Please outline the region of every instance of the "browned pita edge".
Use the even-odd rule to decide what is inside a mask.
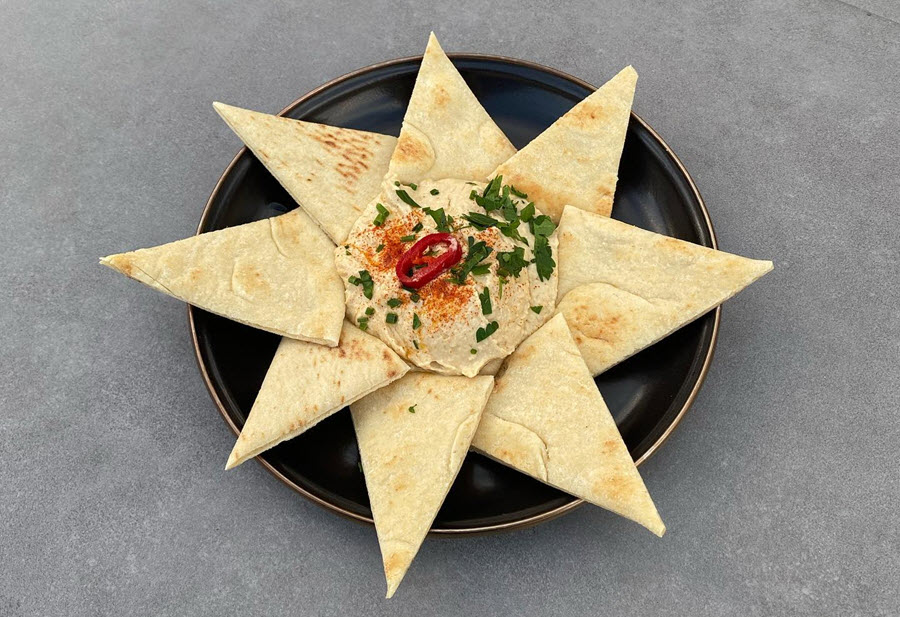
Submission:
[[[566,204],[607,216],[611,213],[621,155],[629,121],[637,74],[632,66],[628,66],[593,93],[570,110],[514,156],[500,165],[490,176],[502,175],[505,182],[526,193],[541,211],[558,223]]]

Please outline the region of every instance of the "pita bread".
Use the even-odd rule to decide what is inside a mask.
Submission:
[[[618,221],[567,206],[559,226],[559,303],[556,310],[565,316],[583,356],[593,374],[598,374],[654,343],[722,303],[772,269],[772,262],[748,259],[651,232]]]
[[[213,108],[293,198],[337,245],[345,240],[351,227],[367,204],[378,192],[397,140],[390,136],[306,122],[252,111],[214,101]]]
[[[294,438],[327,417],[362,397],[400,378],[408,371],[408,367],[392,350],[379,340],[345,321],[342,328],[340,346],[331,348],[285,338],[280,343],[252,408],[226,464],[226,469],[230,469],[287,440]]]
[[[502,175],[505,182],[528,194],[542,211],[558,223],[566,204],[608,217],[612,209],[619,165],[629,121],[637,74],[629,65],[604,85],[570,110],[514,156],[499,166],[491,176]]]
[[[550,485],[637,522],[661,537],[665,528],[616,426],[615,422],[582,359],[562,316],[556,315],[521,344],[507,360],[498,377],[472,445],[476,450]]]
[[[472,378],[421,373],[410,373],[397,382],[350,405],[377,534],[382,554],[389,598],[394,594],[425,537],[459,470],[470,444],[493,384],[493,378],[487,375]]]
[[[515,149],[478,101],[445,53],[432,32],[430,37],[405,116],[397,145],[390,162],[389,175],[402,182],[418,182],[425,179],[438,179],[453,178],[467,180],[481,179],[515,153]]]
[[[200,308],[247,325],[292,338],[333,346],[337,345],[344,316],[344,287],[334,266],[333,245],[323,231],[302,211],[298,210],[285,215],[195,236],[168,244],[102,258],[101,263],[151,287]]]

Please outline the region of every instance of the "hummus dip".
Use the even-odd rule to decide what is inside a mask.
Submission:
[[[529,335],[553,315],[557,291],[556,236],[552,222],[516,191],[496,179],[487,184],[452,179],[406,184],[385,180],[380,196],[367,207],[352,229],[345,243],[336,248],[336,266],[346,288],[347,319],[377,337],[414,365],[432,372],[475,376],[491,361],[505,358]],[[450,233],[461,245],[461,259],[417,289],[401,286],[397,271],[398,261],[420,240],[435,233]],[[437,245],[432,252],[438,257],[447,245]],[[497,369],[497,361],[487,367]],[[415,266],[408,273],[415,277]]]

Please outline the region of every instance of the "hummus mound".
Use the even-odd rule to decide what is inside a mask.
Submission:
[[[506,237],[497,226],[479,230],[462,217],[468,213],[487,214],[470,196],[474,189],[480,196],[485,184],[452,179],[405,185],[385,180],[380,196],[369,205],[353,227],[346,242],[336,248],[336,265],[346,287],[346,308],[348,319],[379,338],[414,365],[432,372],[475,376],[489,362],[505,357],[553,314],[557,289],[557,270],[545,280],[540,280],[535,264],[531,263],[534,238],[526,223],[518,226],[521,239]],[[463,248],[463,258],[452,268],[417,290],[403,289],[394,270],[400,257],[424,236],[438,232],[439,209],[443,209],[451,232]],[[482,241],[492,249],[475,274],[469,273],[460,285],[459,271],[472,245]],[[528,264],[515,276],[498,274],[498,254],[512,251],[521,246]],[[487,288],[491,311],[486,315],[482,300]],[[555,258],[556,252],[556,233],[548,239]],[[513,198],[519,210],[525,206],[528,200]],[[500,223],[505,222],[498,212],[491,215]],[[402,199],[401,191],[416,205]]]

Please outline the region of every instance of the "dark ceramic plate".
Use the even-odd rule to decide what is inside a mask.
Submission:
[[[636,462],[646,460],[663,442],[691,404],[707,372],[716,340],[719,315],[718,309],[595,379]],[[632,116],[622,158],[613,217],[641,227],[710,247],[716,244],[713,229],[701,198],[686,170],[658,135],[637,116]],[[582,81],[543,66],[506,58],[471,55],[450,56],[486,110],[519,149],[595,88]],[[581,501],[474,453],[469,455],[432,527],[433,532],[459,534],[519,527],[543,521],[575,508]],[[358,466],[359,456],[348,410],[342,410],[302,435],[265,453],[259,460],[276,477],[319,504],[356,519],[371,521],[364,478]],[[337,79],[298,99],[281,113],[289,117],[337,126],[398,135],[421,58],[407,58],[375,65]],[[189,313],[198,362],[215,403],[236,434],[250,410],[280,338],[192,308]],[[296,204],[246,148],[241,150],[226,170],[209,199],[197,232],[215,230],[278,214]]]

